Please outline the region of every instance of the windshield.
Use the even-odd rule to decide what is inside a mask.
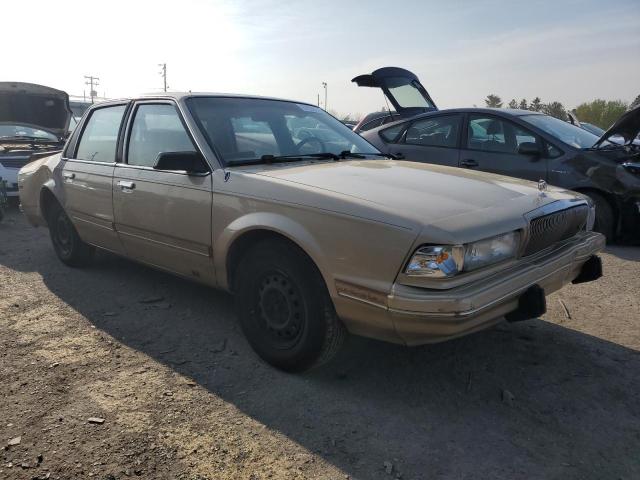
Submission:
[[[51,133],[38,129],[21,125],[3,124],[5,125],[0,125],[0,138],[9,137],[31,137],[36,139],[56,141],[59,139]]]
[[[592,148],[599,138],[599,137],[583,129],[551,116],[539,114],[533,114],[519,117],[523,120],[537,127],[565,143],[576,148],[583,149]]]
[[[194,97],[187,100],[188,107],[212,147],[226,164],[240,163],[247,160],[260,159],[265,156],[290,156],[329,153],[339,156],[342,152],[379,154],[378,150],[339,121],[318,107],[286,101],[247,98],[213,97]]]
[[[601,128],[596,126],[589,123],[581,123],[581,127],[585,130],[599,137],[603,135],[606,131],[602,129]]]

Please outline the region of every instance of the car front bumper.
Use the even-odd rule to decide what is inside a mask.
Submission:
[[[439,342],[468,334],[491,326],[502,321],[505,316],[515,319],[532,318],[545,312],[532,308],[528,299],[535,289],[542,290],[541,299],[579,277],[577,281],[587,281],[599,277],[594,272],[594,262],[600,265],[595,254],[605,247],[605,238],[596,232],[584,232],[558,248],[536,254],[524,259],[508,269],[478,281],[447,290],[435,290],[395,284],[387,300],[387,307],[369,305],[349,310],[346,325],[354,333],[408,345],[416,345]]]

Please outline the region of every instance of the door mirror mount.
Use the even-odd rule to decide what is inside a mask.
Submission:
[[[153,167],[155,170],[172,171],[183,171],[190,175],[202,175],[207,173],[209,169],[204,158],[199,152],[191,151],[180,151],[178,152],[160,152]]]

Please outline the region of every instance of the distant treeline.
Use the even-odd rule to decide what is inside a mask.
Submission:
[[[606,129],[611,126],[620,115],[629,109],[640,105],[640,95],[638,95],[633,102],[629,103],[621,100],[606,100],[598,99],[578,105],[575,109],[571,110],[578,118],[582,122],[587,122],[598,126],[601,128]],[[555,101],[545,103],[539,97],[535,97],[530,103],[525,98],[519,101],[512,99],[507,105],[508,108],[520,109],[541,112],[565,121],[568,121],[567,110],[561,102]],[[492,108],[500,108],[504,107],[502,99],[497,95],[491,94],[486,97],[485,102],[486,106]]]

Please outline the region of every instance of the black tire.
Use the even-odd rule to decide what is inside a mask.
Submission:
[[[346,329],[337,317],[322,277],[310,259],[294,245],[275,239],[268,239],[253,247],[240,261],[235,276],[235,297],[236,309],[243,332],[256,353],[266,362],[279,369],[290,372],[301,372],[320,365],[330,360],[340,348],[346,336]]]
[[[48,223],[50,235],[54,249],[59,259],[67,265],[74,267],[79,267],[87,265],[92,259],[95,249],[81,240],[75,228],[67,215],[59,204],[55,203],[50,207],[48,218]]]
[[[594,231],[601,233],[606,237],[607,243],[614,241],[615,231],[615,214],[612,206],[606,198],[599,194],[594,192],[588,192],[587,194],[595,204],[596,211],[596,215],[594,227]]]

